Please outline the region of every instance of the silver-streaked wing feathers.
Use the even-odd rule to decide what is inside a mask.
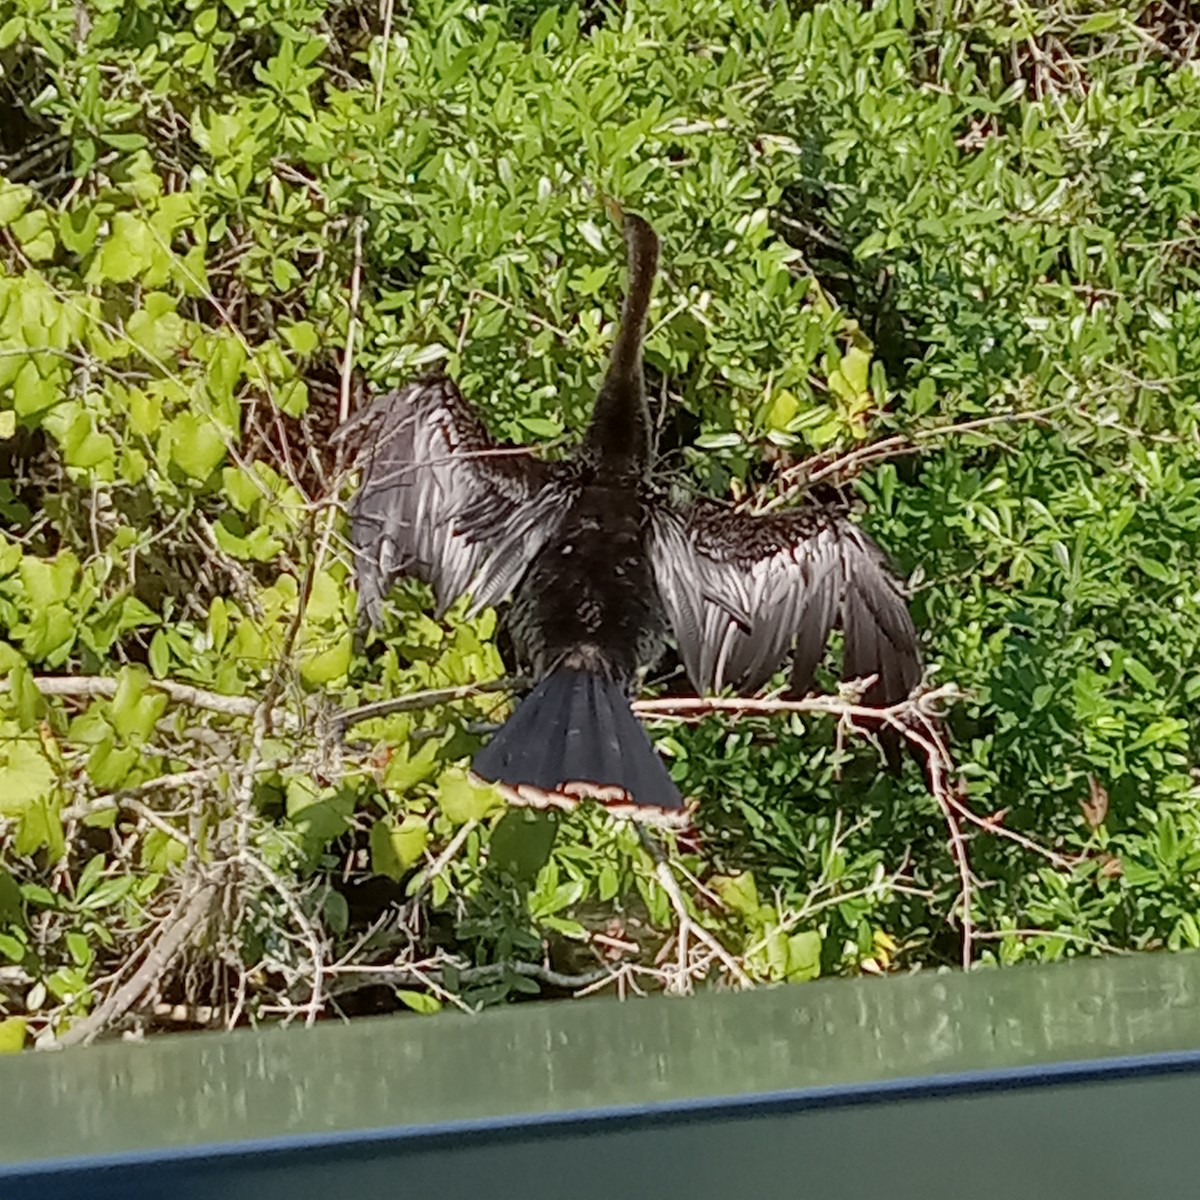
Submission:
[[[550,465],[494,442],[451,380],[434,376],[417,381],[381,397],[335,433],[335,439],[355,443],[362,478],[351,508],[351,534],[355,552],[360,608],[378,625],[384,596],[397,577],[410,574],[432,584],[440,613],[466,592],[473,596],[472,612],[507,598],[552,532],[568,501],[567,489]]]
[[[839,623],[844,631],[843,679],[877,677],[864,696],[864,704],[882,706],[903,700],[922,677],[917,636],[903,595],[876,543],[844,516],[813,505],[790,513],[757,516],[731,512],[703,502],[682,511],[658,510],[653,517],[650,544],[656,581],[690,679],[698,691],[718,691],[727,686],[745,694],[759,690],[793,652],[791,691],[799,696],[808,691],[832,630]]]

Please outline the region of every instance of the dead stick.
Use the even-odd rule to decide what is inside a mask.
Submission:
[[[350,397],[355,345],[358,323],[358,314],[362,269],[363,237],[363,223],[360,217],[355,223],[354,248],[354,259],[350,282],[349,313],[346,340],[340,376],[339,395],[339,426],[347,421],[350,409]]]
[[[73,1024],[56,1039],[58,1044],[64,1046],[83,1044],[91,1041],[127,1013],[166,972],[206,917],[217,889],[216,881],[206,879],[197,889],[176,917],[167,919],[160,928],[142,963],[133,975],[87,1017]]]
[[[369,703],[336,715],[332,721],[337,730],[344,731],[354,725],[367,720],[386,716],[394,713],[415,710],[495,692],[519,689],[526,681],[519,678],[506,677],[498,680],[441,689],[433,689]]]

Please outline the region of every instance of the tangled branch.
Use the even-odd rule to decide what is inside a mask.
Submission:
[[[230,696],[168,679],[147,681],[178,705],[252,722],[251,739],[238,760],[224,767],[214,761],[72,805],[63,817],[80,820],[103,808],[121,808],[182,840],[171,824],[140,801],[139,796],[210,784],[227,770],[232,809],[224,818],[216,836],[222,852],[203,871],[189,866],[178,901],[140,946],[136,969],[89,1014],[66,1029],[57,1040],[63,1044],[83,1043],[120,1024],[134,1009],[163,993],[163,985],[224,893],[229,919],[244,920],[242,889],[255,876],[278,896],[290,917],[301,959],[274,966],[289,980],[284,996],[300,993],[279,1010],[312,1023],[340,996],[374,983],[419,986],[449,1002],[459,1002],[439,981],[447,970],[460,982],[483,983],[503,977],[510,964],[484,968],[461,967],[458,963],[406,961],[370,964],[355,956],[330,961],[331,941],[278,873],[265,865],[247,840],[255,778],[270,765],[263,755],[264,740],[271,725],[300,734],[315,762],[341,761],[342,738],[353,725],[396,712],[421,710],[515,688],[524,681],[509,678],[472,685],[429,689],[334,711],[302,708],[288,699],[278,672],[258,697]],[[840,732],[869,738],[884,726],[902,735],[920,758],[931,794],[946,824],[950,852],[959,877],[959,895],[953,905],[961,928],[961,965],[970,967],[977,936],[972,908],[974,887],[964,823],[1042,854],[1059,867],[1073,862],[1004,827],[1000,816],[981,816],[970,809],[940,722],[948,705],[964,697],[952,684],[923,691],[882,710],[861,704],[858,698],[869,681],[844,686],[840,694],[801,698],[677,697],[637,700],[632,707],[643,718],[695,721],[716,714],[743,717],[809,714],[835,718]],[[666,990],[685,992],[715,964],[735,987],[753,985],[744,966],[692,912],[671,855],[642,832],[642,839],[653,857],[653,878],[670,902],[675,928],[661,954],[675,956],[673,963],[642,967],[632,961],[606,962],[594,971],[573,974],[527,963],[512,968],[516,974],[580,994],[612,985],[620,992],[636,984],[629,971],[648,973]],[[94,676],[44,676],[33,679],[42,695],[71,698],[112,697],[118,681]],[[405,924],[421,921],[420,899],[461,848],[476,823],[470,821],[435,858],[431,854],[401,918]],[[410,949],[418,943],[412,933],[405,936]]]
[[[946,703],[963,698],[963,693],[952,684],[918,692],[904,701],[885,708],[868,707],[841,696],[817,696],[800,699],[724,697],[663,699],[636,701],[633,707],[640,715],[694,720],[714,713],[727,713],[737,716],[796,714],[821,714],[836,717],[841,728],[853,734],[871,737],[870,729],[882,723],[900,733],[921,756],[929,789],[946,822],[951,852],[960,880],[959,908],[962,937],[961,963],[965,970],[973,960],[974,928],[972,909],[973,882],[968,851],[959,817],[964,817],[986,829],[1006,835],[1010,832],[977,816],[965,804],[955,765],[940,724]],[[846,690],[860,691],[866,680]]]
[[[65,1046],[89,1043],[116,1024],[149,993],[159,986],[189,942],[207,918],[218,890],[220,880],[210,876],[192,879],[168,917],[164,919],[151,939],[146,943],[143,960],[127,981],[118,987],[86,1017],[72,1024],[56,1038],[57,1043]]]

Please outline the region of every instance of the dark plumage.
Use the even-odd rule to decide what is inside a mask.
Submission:
[[[358,441],[363,478],[351,512],[361,609],[377,623],[386,589],[399,574],[415,575],[433,585],[440,610],[470,592],[474,610],[513,597],[507,622],[519,660],[540,681],[473,763],[479,776],[499,783],[516,802],[566,806],[589,794],[625,814],[671,824],[686,822],[683,801],[628,705],[639,672],[657,660],[669,627],[696,690],[758,690],[793,652],[792,692],[806,693],[835,624],[845,630],[844,678],[876,676],[863,701],[878,707],[904,699],[922,675],[917,640],[902,594],[878,547],[840,512],[813,503],[797,511],[759,517],[725,511],[711,501],[673,508],[651,482],[651,426],[643,383],[642,342],[658,257],[658,240],[643,219],[624,218],[630,278],[612,360],[581,445],[570,461],[549,464],[492,441],[453,383],[439,376],[412,383],[377,400],[337,434]]]

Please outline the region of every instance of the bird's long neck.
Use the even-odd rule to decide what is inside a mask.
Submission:
[[[602,473],[613,478],[643,477],[649,472],[651,452],[651,421],[644,386],[643,347],[647,315],[659,257],[659,241],[650,226],[638,216],[628,215],[624,218],[629,280],[609,369],[602,384],[581,449],[582,458]]]

